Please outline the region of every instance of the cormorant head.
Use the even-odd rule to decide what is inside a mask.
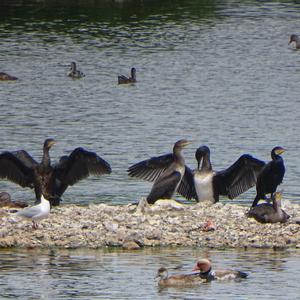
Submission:
[[[206,146],[205,145],[200,147],[196,150],[195,157],[198,163],[198,169],[200,168],[200,164],[202,159],[205,155],[210,154],[210,149]]]
[[[199,271],[204,273],[209,271],[211,268],[211,262],[207,259],[199,259],[193,269],[193,271]]]
[[[76,71],[76,63],[75,62],[71,62],[70,70],[72,71]]]
[[[162,267],[158,269],[156,278],[166,279],[168,276],[168,272],[166,268]]]
[[[296,44],[299,40],[299,38],[296,34],[292,34],[290,37],[289,45],[290,44],[293,42],[296,42]]]
[[[135,79],[136,77],[136,70],[133,66],[133,68],[131,68],[131,77]]]
[[[56,142],[54,139],[48,138],[50,139],[46,139],[44,143],[44,149],[50,149],[54,144],[55,146]]]
[[[177,148],[181,149],[185,147],[190,144],[190,142],[184,139],[177,141],[174,145],[174,149]]]
[[[283,148],[279,146],[277,146],[273,148],[271,152],[271,157],[273,158],[284,153],[286,150]]]

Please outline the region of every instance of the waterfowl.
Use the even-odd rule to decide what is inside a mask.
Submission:
[[[90,152],[80,147],[73,150],[70,155],[61,157],[59,163],[55,165],[51,165],[49,153],[50,148],[56,143],[54,139],[46,139],[43,148],[43,155],[41,163],[36,162],[25,150],[21,150],[12,152],[5,152],[0,155],[0,178],[5,178],[23,187],[27,187],[34,188],[37,201],[40,201],[41,195],[48,199],[52,205],[59,205],[61,200],[60,198],[67,188],[69,186],[74,184],[90,175],[111,174],[111,166],[94,152]]]
[[[183,139],[175,142],[173,149],[173,153],[166,154],[161,156],[153,157],[135,164],[129,167],[127,171],[129,176],[135,177],[149,181],[154,183],[149,195],[147,197],[147,201],[150,205],[154,203],[159,199],[169,199],[173,196],[176,191],[180,192],[183,187],[180,187],[181,181],[185,171],[185,164],[184,159],[181,153],[183,148],[190,144],[187,140]]]
[[[247,278],[248,274],[244,272],[240,271],[232,270],[219,270],[213,271],[212,269],[211,262],[207,259],[202,259],[198,260],[194,268],[193,267],[193,271],[200,271],[199,276],[202,279],[207,281],[218,280],[227,280],[238,279]]]
[[[158,285],[161,287],[169,287],[186,286],[200,284],[198,283],[202,282],[201,278],[199,278],[199,272],[195,273],[188,274],[184,274],[168,275],[168,271],[166,268],[162,267],[158,270],[156,278],[159,278]]]
[[[85,75],[84,73],[77,69],[76,63],[75,62],[71,62],[70,70],[68,74],[68,76],[74,79],[78,79],[84,77]]]
[[[210,159],[210,149],[206,146],[201,146],[196,150],[195,157],[198,164],[196,170],[192,171],[188,168],[185,169],[185,173],[182,182],[181,194],[188,199],[194,198],[198,201],[208,200],[214,203],[219,201],[219,196],[222,195],[226,196],[230,199],[233,199],[247,190],[256,184],[256,180],[259,173],[262,169],[265,163],[247,154],[242,155],[236,162],[226,169],[218,172],[213,171]]]
[[[20,208],[24,208],[24,207],[28,206],[27,203],[20,201],[12,201],[11,198],[10,194],[6,192],[1,192],[0,195],[0,207]]]
[[[261,223],[286,223],[287,221],[290,217],[281,207],[281,203],[282,195],[280,192],[275,192],[274,195],[273,202],[272,204],[268,203],[265,203],[257,205],[251,208],[247,213],[247,217],[251,217],[255,219],[257,221]]]
[[[119,75],[118,78],[118,84],[120,84],[135,83],[136,81],[136,70],[133,66],[133,68],[131,68],[131,77],[127,77],[123,75]]]
[[[3,72],[0,72],[0,80],[7,81],[14,80],[18,80],[18,78],[16,77]]]
[[[298,35],[294,34],[293,33],[290,37],[289,45],[290,44],[293,42],[295,42],[295,47],[296,49],[300,49],[300,39]]]
[[[284,153],[285,149],[279,146],[277,146],[272,149],[271,154],[272,159],[269,163],[265,164],[262,170],[259,174],[257,179],[256,188],[256,196],[253,202],[252,207],[256,206],[260,199],[266,199],[266,194],[271,194],[271,199],[273,199],[273,195],[276,191],[277,187],[282,183],[285,172],[285,168],[283,160],[280,155]]]
[[[37,205],[29,207],[27,207],[22,210],[17,212],[16,215],[24,218],[31,219],[33,224],[32,227],[37,230],[38,226],[37,221],[44,219],[48,217],[50,212],[50,204],[48,200],[44,198],[43,193],[41,196],[41,202]]]

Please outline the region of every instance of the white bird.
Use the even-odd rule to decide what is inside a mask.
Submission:
[[[33,223],[33,228],[36,229],[38,228],[38,224],[35,222],[44,219],[48,217],[50,212],[50,204],[48,200],[44,198],[43,194],[41,197],[41,202],[37,205],[29,207],[26,207],[26,208],[22,210],[17,212],[16,215],[24,218],[31,219]]]

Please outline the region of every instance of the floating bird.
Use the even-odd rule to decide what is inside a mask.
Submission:
[[[41,196],[41,202],[37,205],[29,207],[27,207],[22,210],[17,212],[16,215],[24,218],[31,219],[33,224],[32,227],[37,230],[38,226],[37,221],[44,219],[48,217],[50,212],[50,204],[48,200],[44,198],[43,193]]]
[[[173,153],[151,158],[140,162],[133,165],[128,168],[128,175],[132,177],[136,177],[142,179],[152,182],[154,181],[153,186],[147,198],[147,202],[151,204],[155,203],[159,199],[170,199],[178,189],[179,193],[181,189],[180,184],[185,171],[185,164],[184,159],[181,153],[183,148],[191,143],[184,139],[176,142],[173,148]]]
[[[28,204],[24,202],[20,201],[12,201],[11,198],[10,194],[6,192],[1,192],[0,195],[0,207],[20,208],[23,208],[28,206]]]
[[[282,195],[280,192],[274,192],[273,204],[267,203],[260,204],[253,207],[249,210],[246,215],[253,218],[257,221],[261,223],[286,223],[287,221],[290,217],[281,207],[281,203]]]
[[[186,167],[184,176],[182,180],[182,184],[181,194],[188,199],[194,198],[198,201],[208,200],[214,203],[219,201],[219,196],[222,195],[226,196],[230,199],[233,199],[255,185],[259,173],[262,169],[265,163],[247,154],[242,155],[236,162],[227,169],[217,172],[213,171],[210,159],[210,149],[206,146],[201,146],[196,151],[195,156],[198,163],[197,169],[193,171]]]
[[[0,80],[5,81],[6,81],[18,80],[18,78],[14,76],[12,76],[6,73],[2,72],[0,72]]]
[[[199,276],[203,279],[207,281],[218,280],[227,280],[236,279],[247,278],[248,274],[244,272],[240,271],[232,270],[219,270],[213,271],[212,269],[211,262],[207,259],[200,259],[196,264],[193,270],[194,271],[200,271]]]
[[[156,278],[159,278],[158,285],[161,287],[168,287],[185,286],[196,285],[202,282],[201,278],[199,278],[199,272],[195,273],[188,274],[184,274],[168,275],[168,271],[166,268],[162,267],[158,270]]]
[[[298,35],[294,34],[293,33],[290,37],[289,45],[290,44],[293,42],[295,42],[295,49],[300,49],[300,39]]]
[[[266,194],[271,194],[271,199],[273,199],[273,195],[276,191],[277,187],[282,183],[285,172],[285,168],[283,160],[280,155],[284,153],[285,149],[279,146],[273,148],[271,152],[271,156],[272,160],[264,166],[257,179],[256,188],[257,193],[252,205],[252,207],[256,206],[260,199],[266,199]]]
[[[79,79],[85,76],[85,74],[79,70],[77,70],[77,67],[75,62],[71,62],[70,72],[69,70],[68,76],[74,79]]]
[[[61,200],[60,198],[67,188],[69,186],[74,184],[90,175],[111,174],[111,168],[109,164],[95,153],[86,150],[82,148],[77,148],[68,156],[62,156],[58,164],[52,166],[50,161],[49,150],[56,142],[52,139],[45,139],[43,150],[43,155],[41,163],[36,162],[25,150],[21,150],[12,152],[5,152],[0,155],[0,178],[5,178],[23,187],[27,187],[34,188],[37,201],[39,201],[42,194],[50,201],[51,205],[59,205]]]
[[[131,77],[127,77],[123,75],[119,75],[118,78],[118,84],[122,84],[135,83],[136,81],[136,70],[135,68],[131,68]]]

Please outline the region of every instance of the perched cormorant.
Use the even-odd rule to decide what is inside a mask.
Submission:
[[[198,201],[208,200],[215,203],[219,201],[219,195],[228,196],[229,199],[233,199],[255,185],[257,177],[265,163],[247,154],[242,155],[236,162],[227,169],[217,172],[213,171],[210,159],[210,149],[206,146],[201,146],[196,151],[195,155],[198,165],[196,170],[192,171],[188,168],[185,169],[185,173],[182,182],[182,190],[181,194],[188,199],[194,198]]]
[[[70,70],[68,74],[68,76],[74,79],[78,79],[84,77],[85,75],[84,73],[77,69],[76,63],[75,62],[71,62]]]
[[[212,269],[211,262],[207,259],[201,259],[199,260],[198,260],[193,270],[194,271],[200,271],[199,275],[201,279],[205,279],[206,281],[219,280],[227,280],[238,279],[247,278],[248,274],[244,272],[235,270],[219,270],[213,271]]]
[[[199,278],[199,272],[195,273],[187,274],[182,274],[168,275],[168,271],[166,268],[162,267],[158,269],[156,278],[159,278],[158,284],[160,287],[164,287],[191,286],[192,286],[196,285],[204,281]]]
[[[68,186],[72,185],[92,174],[97,175],[107,174],[111,173],[111,168],[109,164],[95,153],[86,150],[82,148],[77,148],[68,156],[63,156],[60,160],[58,164],[52,166],[50,161],[49,150],[56,142],[52,139],[45,139],[43,150],[43,155],[41,163],[37,163],[26,151],[22,150],[11,152],[5,152],[0,155],[0,178],[6,178],[23,187],[35,188],[36,200],[39,201],[42,194],[50,201],[51,205],[59,205],[61,200],[60,198]]]
[[[0,80],[5,81],[17,80],[18,78],[16,77],[3,72],[0,72]]]
[[[131,68],[131,77],[127,77],[123,75],[119,75],[118,78],[118,84],[120,84],[135,83],[136,81],[136,70],[135,68]]]
[[[273,193],[276,193],[277,186],[281,184],[285,173],[285,168],[283,160],[280,155],[285,152],[285,149],[279,146],[273,148],[271,152],[271,156],[272,160],[264,166],[257,179],[256,188],[257,194],[253,202],[252,207],[256,206],[260,199],[266,199],[266,194],[271,194],[271,200],[273,197]]]
[[[289,45],[290,44],[293,42],[295,42],[295,49],[300,49],[300,39],[298,35],[294,34],[293,33],[290,37]]]
[[[24,208],[24,209],[17,212],[16,215],[24,218],[31,219],[33,224],[32,227],[37,230],[38,226],[37,221],[44,219],[48,217],[50,212],[50,204],[48,200],[44,198],[43,193],[41,196],[41,202],[38,204],[34,206]]]
[[[191,143],[184,139],[176,142],[173,148],[173,153],[151,158],[140,162],[133,165],[128,168],[128,176],[135,177],[149,181],[154,183],[150,193],[147,198],[147,202],[151,204],[155,203],[159,199],[170,199],[178,189],[179,194],[181,190],[180,183],[185,171],[185,164],[184,159],[181,153],[183,148]]]
[[[252,207],[246,215],[249,217],[252,217],[257,221],[261,223],[285,223],[290,217],[281,207],[281,202],[282,196],[280,192],[275,192],[272,200],[274,204],[267,203],[263,203]]]

